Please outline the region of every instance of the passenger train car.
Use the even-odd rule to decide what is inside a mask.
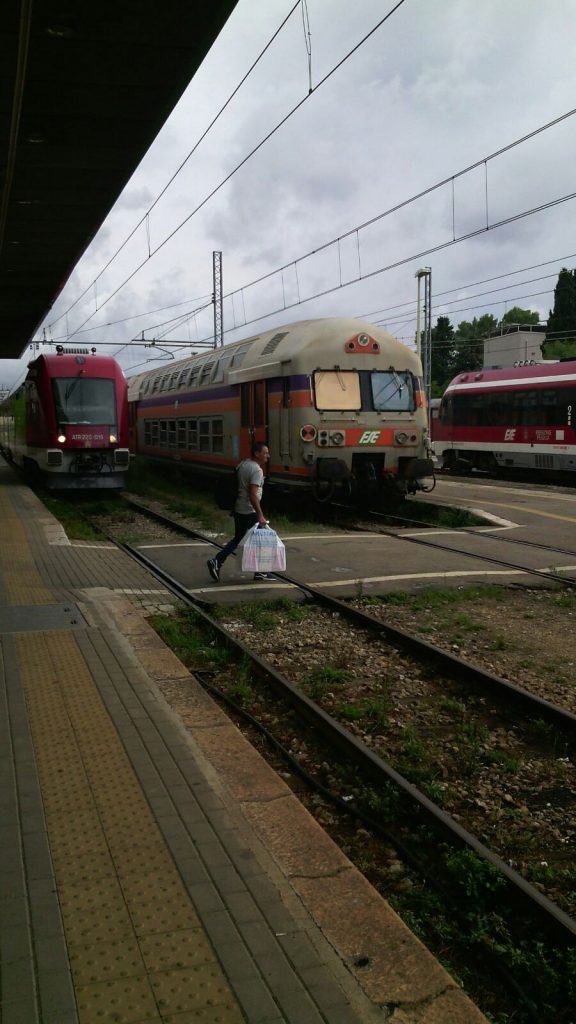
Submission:
[[[29,363],[25,381],[0,406],[0,448],[8,458],[49,489],[111,489],[125,486],[125,472],[129,469],[127,383],[119,364],[111,357],[89,353],[87,349],[68,349],[58,346],[56,353],[43,354]]]
[[[129,380],[130,419],[136,452],[154,459],[184,465],[217,478],[249,455],[253,442],[264,441],[271,451],[267,477],[271,486],[279,491],[310,492],[320,501],[329,501],[337,493],[394,491],[403,494],[426,488],[433,474],[428,445],[426,406],[419,358],[384,330],[356,320],[331,318],[294,323],[139,375]]]
[[[576,361],[561,361],[553,363],[517,366],[505,369],[475,371],[458,375],[446,389],[432,427],[434,449],[440,463],[445,468],[463,472],[475,469],[491,471],[498,468],[576,473]]]

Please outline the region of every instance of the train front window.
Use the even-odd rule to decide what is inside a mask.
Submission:
[[[112,426],[116,424],[116,405],[114,380],[77,377],[65,379],[53,379],[53,393],[57,420],[59,424],[107,425]]]
[[[356,371],[326,370],[316,370],[313,376],[317,410],[334,411],[361,410],[360,383],[359,376]]]
[[[373,404],[376,411],[413,411],[415,407],[413,378],[409,372],[390,370],[386,371],[374,371],[371,375],[371,380]]]

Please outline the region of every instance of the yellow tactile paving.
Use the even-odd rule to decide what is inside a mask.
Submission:
[[[9,538],[9,543],[0,544],[0,576],[3,580],[5,589],[4,598],[8,606],[27,606],[37,604],[53,604],[55,599],[54,595],[45,585],[40,575],[34,567],[25,530],[18,512],[6,491],[2,490],[0,494],[0,519],[4,536]]]
[[[114,727],[102,703],[72,632],[59,632],[16,635],[17,652],[37,762],[59,898],[81,1024],[135,1024],[139,1022],[217,1022],[237,1024],[244,1020],[158,829]]]

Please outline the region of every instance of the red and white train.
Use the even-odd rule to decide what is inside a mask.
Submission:
[[[432,409],[431,431],[434,450],[440,465],[456,472],[466,472],[475,469],[487,471],[506,469],[545,471],[552,473],[576,473],[576,361],[561,361],[553,363],[516,366],[504,369],[488,369],[459,374],[448,386],[438,407]]]
[[[127,383],[121,368],[114,358],[83,349],[66,349],[58,345],[56,353],[42,354],[29,363],[25,381],[0,405],[0,448],[6,457],[22,468],[32,478],[40,481],[49,489],[111,489],[123,487],[129,465]]]
[[[215,482],[249,454],[254,441],[264,441],[269,448],[268,485],[282,492],[310,493],[323,502],[340,493],[364,495],[413,493],[430,486],[433,475],[421,365],[417,355],[380,328],[353,319],[329,318],[298,322],[137,375],[129,380],[130,418],[134,451],[158,462],[176,464],[210,476]]]

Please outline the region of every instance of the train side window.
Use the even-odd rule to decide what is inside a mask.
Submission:
[[[247,384],[241,384],[241,426],[247,427],[251,426],[250,405],[250,386]]]
[[[360,383],[358,373],[354,371],[328,370],[316,370],[313,375],[316,408],[320,410],[333,411],[343,411],[352,410],[357,411],[361,409]]]
[[[224,376],[232,358],[232,354],[226,354],[221,356],[217,363],[212,380],[213,383],[218,383],[223,382]]]
[[[188,432],[187,445],[189,450],[198,450],[198,422],[196,419],[192,419],[188,421]]]
[[[167,447],[167,422],[163,419],[159,424],[159,443],[160,447]]]
[[[224,449],[223,420],[221,419],[214,419],[211,424],[212,430],[212,452],[217,453],[223,453]]]
[[[175,420],[169,420],[168,423],[168,448],[177,448],[177,425]]]
[[[257,381],[254,385],[254,408],[253,427],[265,426],[266,421],[266,381]]]
[[[209,361],[204,364],[202,368],[199,382],[201,385],[209,382],[214,366],[214,361]]]
[[[179,420],[177,424],[177,447],[180,449],[186,449],[186,420]]]
[[[155,420],[150,422],[150,442],[151,446],[157,447],[159,443],[159,421]]]
[[[549,388],[541,393],[541,413],[540,417],[541,425],[548,426],[554,426],[561,422],[561,409],[558,392]]]
[[[249,343],[238,347],[232,354],[230,366],[236,369],[241,365],[247,352],[251,346],[251,343]]]
[[[202,452],[210,452],[210,421],[206,420],[199,421],[199,450]]]

